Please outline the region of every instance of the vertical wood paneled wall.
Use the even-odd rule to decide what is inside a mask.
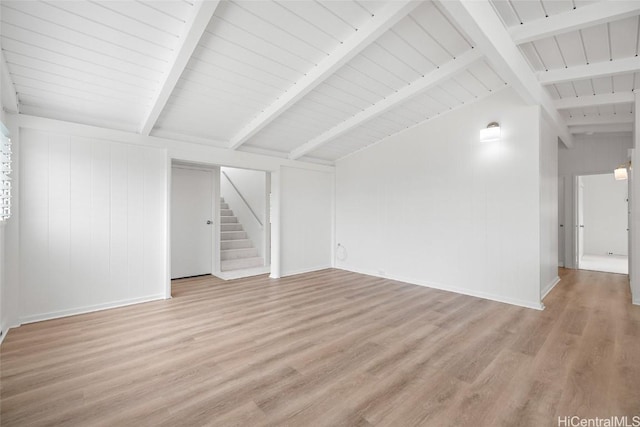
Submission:
[[[164,298],[166,282],[167,184],[166,150],[22,128],[20,142],[20,178],[21,182],[20,223],[21,321],[27,322],[129,303]]]

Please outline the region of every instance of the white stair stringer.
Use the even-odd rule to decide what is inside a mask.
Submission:
[[[260,257],[257,250],[243,229],[242,225],[234,215],[228,204],[221,198],[220,212],[221,216],[220,249],[220,268],[222,272],[245,269],[264,266],[264,259]]]

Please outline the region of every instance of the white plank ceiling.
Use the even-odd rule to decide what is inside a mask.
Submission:
[[[2,58],[17,96],[19,113],[137,132],[149,128],[152,135],[265,154],[329,163],[413,126],[484,97],[512,83],[499,64],[493,64],[439,1],[304,0],[221,1],[208,3],[207,9],[198,0],[46,1],[2,1],[0,11]],[[633,125],[633,94],[640,81],[638,55],[640,39],[640,1],[618,1],[612,8],[601,2],[574,0],[486,0],[529,65],[538,85],[544,87],[571,133],[630,131]]]

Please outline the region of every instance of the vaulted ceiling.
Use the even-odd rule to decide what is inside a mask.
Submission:
[[[570,146],[573,133],[632,132],[634,91],[639,81],[640,1],[524,0],[461,1],[283,0],[236,1],[156,0],[91,1],[2,1],[0,11],[3,82],[5,108],[27,114],[200,143],[232,150],[248,151],[303,160],[330,163],[403,130],[484,97],[511,84],[527,102],[539,104],[563,141]]]

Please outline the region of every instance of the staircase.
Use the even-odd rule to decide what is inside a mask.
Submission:
[[[248,237],[242,226],[227,203],[221,198],[220,210],[221,230],[220,237],[221,241],[220,243],[221,271],[229,271],[246,269],[264,266],[264,259],[258,255],[258,251]]]

